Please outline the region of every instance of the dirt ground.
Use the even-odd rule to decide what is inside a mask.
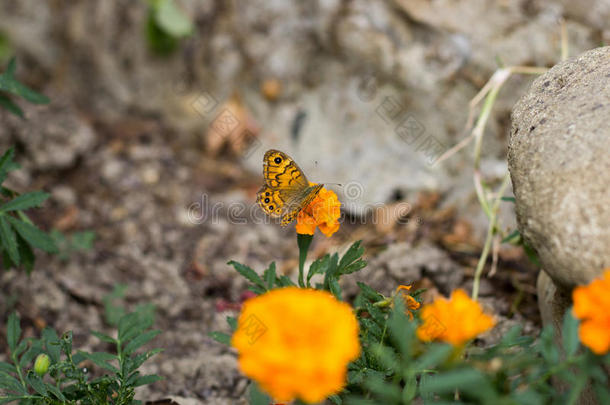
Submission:
[[[129,286],[123,302],[131,310],[138,304],[153,303],[156,309],[156,327],[164,331],[153,344],[166,350],[145,364],[144,371],[161,375],[166,379],[140,391],[139,399],[158,399],[172,394],[209,403],[236,404],[248,384],[237,370],[234,352],[209,338],[206,333],[216,330],[227,331],[225,316],[236,316],[246,290],[246,283],[226,262],[231,259],[246,263],[260,272],[272,260],[284,274],[294,276],[298,256],[294,227],[282,228],[276,224],[257,224],[246,216],[229,216],[227,204],[237,196],[251,206],[262,178],[245,170],[231,158],[223,155],[213,159],[201,154],[196,146],[180,143],[180,138],[164,131],[161,121],[132,117],[122,129],[96,125],[96,147],[67,170],[15,174],[32,177],[32,187],[50,190],[52,197],[42,210],[33,211],[34,219],[46,229],[58,228],[67,233],[79,230],[93,230],[97,236],[92,251],[75,253],[65,260],[41,254],[30,278],[18,270],[2,274],[2,314],[19,311],[26,335],[36,335],[47,324],[61,331],[73,329],[76,347],[97,351],[105,347],[87,334],[88,330],[113,331],[104,321],[103,298],[119,283]],[[344,288],[347,298],[353,298],[357,290],[354,282],[362,278],[387,296],[398,284],[415,283],[415,287],[427,287],[430,294],[446,293],[457,287],[469,289],[481,245],[471,239],[467,220],[456,218],[454,209],[437,207],[439,195],[422,192],[404,224],[383,227],[372,224],[372,218],[344,218],[339,232],[328,239],[318,233],[314,239],[312,258],[345,248],[355,240],[363,239],[369,266],[362,271],[346,278]],[[498,335],[514,324],[523,324],[527,333],[537,332],[539,324],[534,292],[535,270],[517,248],[503,249],[496,276],[482,279],[481,301],[501,319],[494,333]],[[204,221],[199,210],[202,200],[209,216]],[[211,206],[219,207],[220,213],[213,218]],[[207,205],[202,191],[210,190]]]

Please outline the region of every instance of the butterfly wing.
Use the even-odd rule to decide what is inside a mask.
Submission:
[[[264,156],[263,176],[267,185],[272,188],[277,188],[285,190],[292,189],[301,191],[310,186],[305,175],[292,158],[280,151],[271,149],[267,151]]]
[[[310,186],[308,181],[305,175],[292,158],[280,151],[272,149],[266,152],[263,161],[264,165],[263,170],[263,174],[265,181],[265,185],[261,188],[257,194],[257,202],[261,207],[265,213],[274,218],[281,217],[281,225],[285,226],[294,220],[300,211],[312,201],[323,186],[319,185]]]
[[[281,190],[276,188],[272,188],[267,185],[263,185],[257,193],[257,202],[263,211],[268,215],[272,217],[276,218],[281,216],[283,207],[287,198],[286,196],[282,196]]]
[[[281,215],[281,225],[284,226],[289,224],[297,217],[299,212],[310,204],[317,195],[323,186],[322,184],[309,186],[299,194],[287,201],[282,210]]]

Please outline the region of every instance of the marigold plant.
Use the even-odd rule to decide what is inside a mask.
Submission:
[[[325,236],[329,237],[335,233],[339,228],[340,208],[341,204],[335,192],[322,188],[312,202],[306,207],[300,211],[297,217],[296,232],[299,234],[313,235],[317,226]]]
[[[575,317],[581,320],[579,328],[579,337],[582,343],[591,349],[596,354],[601,355],[610,352],[610,268],[605,270],[603,277],[592,281],[589,285],[575,288],[573,292],[573,300],[574,304],[573,311]]]
[[[339,301],[328,292],[318,290],[288,287],[276,289],[246,301],[239,317],[236,330],[230,342],[238,351],[240,368],[243,373],[257,382],[261,388],[278,401],[288,402],[296,398],[311,403],[319,402],[332,394],[340,392],[346,382],[347,364],[360,354],[360,344],[358,338],[358,322],[349,305]]]
[[[479,303],[473,300],[467,295],[465,291],[459,289],[452,292],[450,299],[441,297],[430,304],[423,307],[421,313],[423,324],[418,327],[417,331],[417,335],[420,340],[427,341],[436,340],[446,342],[455,346],[459,346],[464,344],[471,339],[484,332],[492,328],[495,324],[493,317],[484,313]]]
[[[405,311],[411,320],[413,319],[413,311],[419,309],[421,305],[414,297],[410,295],[410,291],[412,287],[411,285],[401,285],[396,288],[395,294],[401,294],[401,298],[404,300]]]

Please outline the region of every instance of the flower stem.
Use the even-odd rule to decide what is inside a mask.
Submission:
[[[306,260],[309,247],[313,239],[313,235],[301,234],[297,234],[297,242],[299,250],[299,270],[298,281],[299,287],[303,288],[305,287],[304,278],[304,265]]]

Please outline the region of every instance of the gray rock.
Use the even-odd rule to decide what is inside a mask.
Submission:
[[[510,171],[516,200],[517,216],[520,231],[531,246],[538,252],[542,265],[556,284],[567,287],[588,283],[610,265],[610,153],[610,46],[587,52],[576,58],[560,63],[536,80],[529,91],[514,107],[508,157]]]
[[[424,243],[414,246],[409,243],[403,242],[389,245],[387,249],[371,260],[367,267],[355,275],[355,279],[363,281],[377,290],[389,294],[400,284],[411,284],[425,277],[429,277],[444,294],[448,294],[458,286],[462,281],[464,273],[457,263],[450,258],[445,251],[429,243]]]
[[[564,314],[572,304],[570,291],[575,285],[588,283],[610,265],[610,188],[610,123],[610,46],[589,51],[576,58],[560,63],[536,80],[529,91],[514,108],[508,158],[516,204],[519,229],[529,244],[537,250],[543,267],[537,282],[539,307],[544,325],[552,325],[556,333],[556,344],[561,345],[561,330]],[[586,387],[578,400],[579,404],[596,404],[591,387]],[[567,389],[564,383],[554,381],[558,389]]]
[[[95,134],[90,124],[79,115],[74,105],[64,102],[60,99],[48,105],[35,105],[24,103],[20,104],[24,111],[26,120],[13,116],[7,116],[7,125],[11,130],[15,139],[24,145],[33,167],[38,170],[61,169],[69,168],[76,163],[77,158],[93,148],[95,140]]]

